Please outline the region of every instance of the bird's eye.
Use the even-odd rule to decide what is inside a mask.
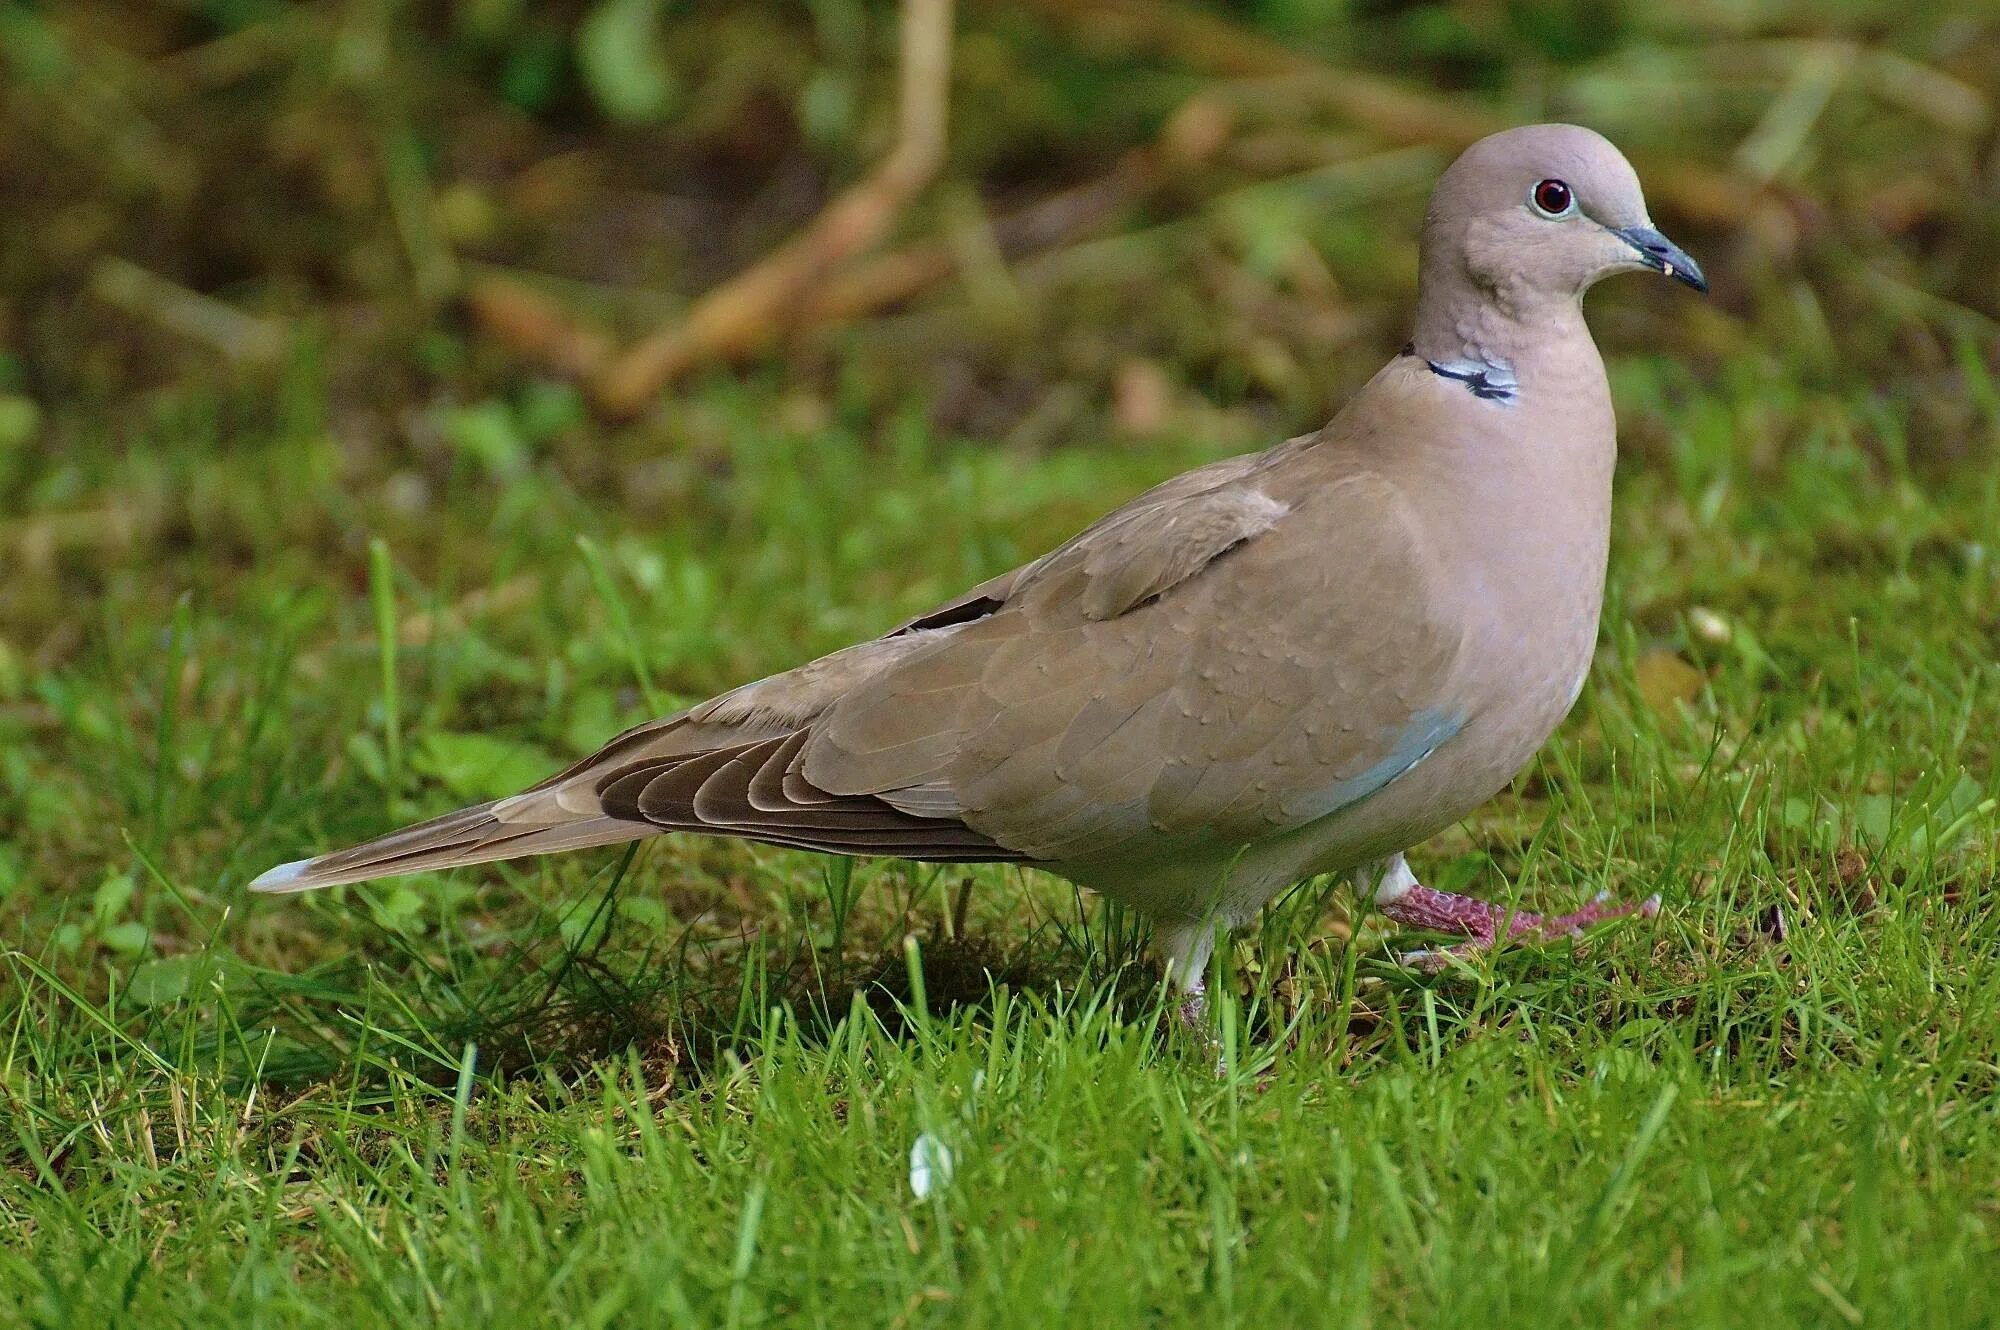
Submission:
[[[1544,216],[1552,219],[1566,216],[1575,210],[1575,200],[1570,187],[1563,181],[1555,179],[1544,179],[1537,183],[1531,193],[1530,200],[1535,210]]]

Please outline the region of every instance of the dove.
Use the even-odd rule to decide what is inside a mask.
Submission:
[[[1198,1004],[1210,949],[1289,886],[1316,875],[1349,874],[1364,898],[1402,927],[1463,937],[1460,949],[1569,934],[1598,921],[1658,908],[1599,900],[1550,918],[1421,885],[1405,853],[1490,800],[1531,759],[1579,697],[1595,651],[1609,542],[1616,423],[1603,364],[1581,312],[1584,293],[1607,274],[1648,270],[1706,292],[1702,269],[1652,225],[1635,171],[1608,140],[1581,126],[1543,124],[1500,132],[1471,145],[1439,178],[1424,218],[1411,340],[1319,431],[1179,475],[1132,499],[1057,548],[879,636],[626,731],[572,767],[521,793],[435,818],[352,848],[276,867],[251,883],[258,892],[294,891],[686,832],[728,836],[832,854],[1033,865],[1123,904],[1151,920],[1155,951],[1188,1003]],[[1435,967],[1454,952],[1414,957]]]

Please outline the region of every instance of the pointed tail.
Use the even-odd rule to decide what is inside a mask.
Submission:
[[[251,890],[266,893],[292,893],[398,875],[619,843],[660,833],[660,827],[598,814],[555,823],[514,823],[495,815],[498,801],[449,813],[347,849],[274,867],[251,882]]]

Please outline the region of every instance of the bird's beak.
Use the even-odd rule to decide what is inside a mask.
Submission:
[[[1657,230],[1647,226],[1613,228],[1613,233],[1637,250],[1642,264],[1703,293],[1708,291],[1708,283],[1698,264],[1683,250]]]

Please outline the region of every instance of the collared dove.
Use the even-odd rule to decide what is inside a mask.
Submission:
[[[1583,292],[1608,273],[1650,269],[1705,291],[1701,269],[1651,225],[1635,172],[1611,143],[1583,127],[1549,124],[1504,131],[1472,145],[1440,178],[1424,221],[1414,337],[1320,431],[1183,474],[1133,499],[1055,550],[883,635],[625,732],[592,756],[529,790],[263,874],[254,889],[287,892],[690,830],[840,854],[1035,865],[1121,902],[1153,920],[1157,953],[1196,1000],[1217,927],[1240,927],[1285,887],[1309,876],[1346,871],[1392,920],[1490,945],[1505,934],[1549,936],[1640,908],[1597,903],[1548,919],[1418,885],[1403,852],[1482,805],[1532,757],[1579,695],[1594,652],[1607,552],[1616,428],[1603,365],[1581,314]]]

